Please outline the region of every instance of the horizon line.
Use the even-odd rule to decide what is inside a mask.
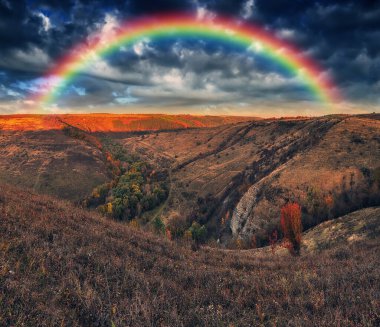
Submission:
[[[380,113],[374,112],[358,113],[336,113],[316,115],[273,115],[269,116],[257,115],[252,115],[220,114],[222,115],[214,114],[202,114],[180,113],[171,114],[169,113],[128,113],[106,112],[73,113],[68,112],[66,113],[25,113],[3,114],[0,113],[0,117],[30,116],[63,116],[67,115],[74,116],[102,116],[106,115],[113,116],[181,116],[204,117],[235,117],[256,118],[265,119],[294,118],[314,118],[332,116],[352,116],[367,115],[380,114]]]

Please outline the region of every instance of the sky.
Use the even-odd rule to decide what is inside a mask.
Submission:
[[[380,112],[380,0],[317,1],[297,0],[164,0],[157,1],[139,0],[40,0],[0,0],[0,114],[44,112],[42,113],[123,112],[133,113],[150,112],[268,116],[299,115],[314,115],[336,113]],[[341,101],[332,108],[315,101],[300,80],[267,58],[238,47],[197,37],[186,39],[173,37],[160,41],[144,38],[130,47],[122,47],[110,56],[97,59],[66,87],[50,106],[37,109],[31,98],[55,78],[45,76],[47,72],[76,45],[84,42],[95,35],[101,35],[105,38],[121,24],[138,18],[168,12],[183,12],[199,17],[227,16],[245,24],[255,24],[279,39],[292,44],[313,61],[333,80],[341,95]]]

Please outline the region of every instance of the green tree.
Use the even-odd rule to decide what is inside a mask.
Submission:
[[[154,229],[157,234],[164,234],[166,229],[165,225],[161,219],[160,217],[156,217],[153,221],[153,225]]]
[[[189,230],[191,232],[193,240],[197,243],[201,243],[205,242],[207,234],[207,229],[204,225],[202,226],[197,222],[193,222]]]

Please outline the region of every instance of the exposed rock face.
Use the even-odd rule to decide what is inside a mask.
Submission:
[[[249,188],[249,189],[243,196],[233,212],[230,224],[230,226],[233,236],[241,234],[246,234],[251,232],[255,224],[247,224],[252,220],[249,220],[253,208],[256,203],[257,199],[258,188],[254,185]]]
[[[269,175],[250,187],[247,192],[243,195],[233,211],[230,222],[230,226],[233,238],[249,238],[254,234],[263,229],[263,221],[268,221],[278,216],[278,212],[269,206],[266,197],[271,184],[275,181],[279,173],[285,166],[281,166]],[[266,202],[262,211],[263,204],[263,200]]]

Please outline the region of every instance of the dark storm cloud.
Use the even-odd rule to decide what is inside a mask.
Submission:
[[[35,15],[31,15],[28,11],[27,5],[22,1],[12,1],[0,0],[0,42],[2,51],[16,48],[19,49],[25,49],[31,43],[42,45],[44,41],[38,33],[39,29],[42,28],[42,19]]]
[[[380,79],[380,68],[379,64],[380,48],[379,38],[380,34],[380,1],[376,0],[370,1],[305,1],[267,0],[257,0],[255,5],[259,8],[254,19],[274,30],[287,29],[293,30],[297,36],[293,39],[300,48],[308,50],[311,56],[324,68],[330,71],[345,97],[352,100],[374,100],[377,86]],[[353,93],[352,89],[357,86],[357,92]],[[377,103],[380,99],[377,95]]]
[[[25,0],[0,0],[0,75],[0,100],[24,99],[44,72],[76,44],[85,41],[87,37],[113,20],[122,21],[154,13],[180,11],[227,15],[263,26],[285,40],[292,42],[310,56],[326,71],[330,73],[346,98],[353,101],[380,104],[380,0],[347,1],[307,0],[173,0],[150,1],[146,0],[43,0],[39,1]],[[188,42],[173,39],[165,43],[156,43],[151,40],[108,58],[95,69],[87,71],[66,94],[71,105],[76,101],[83,106],[86,102],[125,104],[139,102],[153,103],[159,101],[170,103],[194,104],[203,102],[218,103],[224,101],[249,101],[253,99],[305,99],[305,92],[293,78],[282,78],[280,72],[254,57],[252,62],[243,51],[196,42]],[[181,88],[173,89],[169,84],[174,81],[181,83]]]

